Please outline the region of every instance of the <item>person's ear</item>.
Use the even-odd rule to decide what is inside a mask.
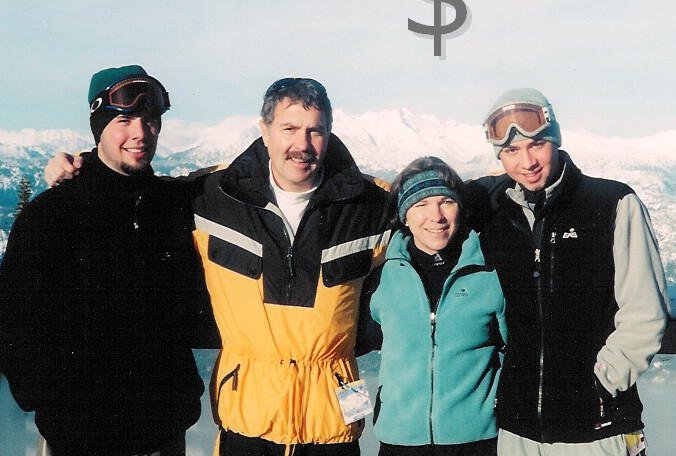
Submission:
[[[264,144],[267,146],[269,134],[269,126],[265,123],[263,119],[260,119],[258,124],[259,128]]]

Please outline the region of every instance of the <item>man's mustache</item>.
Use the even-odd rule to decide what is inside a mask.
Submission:
[[[288,157],[292,159],[301,161],[306,162],[316,161],[316,155],[312,153],[305,151],[293,151],[288,154]]]

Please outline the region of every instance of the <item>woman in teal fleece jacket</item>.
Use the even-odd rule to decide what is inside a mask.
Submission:
[[[462,179],[445,163],[436,157],[425,157],[416,160],[406,167],[395,180],[392,190],[392,213],[396,212],[396,231],[388,247],[385,262],[369,279],[364,287],[360,330],[362,351],[375,348],[382,342],[379,383],[374,416],[375,433],[381,442],[380,456],[401,455],[495,455],[497,430],[494,415],[494,401],[500,365],[499,350],[506,340],[503,295],[495,271],[485,263],[477,233],[466,226],[467,214]]]

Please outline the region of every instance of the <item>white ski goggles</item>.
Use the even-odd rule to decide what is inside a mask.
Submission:
[[[533,137],[547,128],[551,126],[554,116],[550,106],[544,107],[530,103],[515,103],[501,107],[488,117],[484,125],[487,141],[497,146],[501,146],[508,141],[512,128],[516,128],[520,133],[527,137]]]

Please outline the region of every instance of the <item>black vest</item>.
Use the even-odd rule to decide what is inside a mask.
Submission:
[[[640,418],[642,408],[635,386],[613,400],[596,380],[593,370],[597,354],[614,328],[614,316],[618,308],[614,295],[613,237],[617,202],[633,190],[618,182],[584,176],[562,150],[561,157],[567,162],[563,180],[542,210],[538,211],[532,232],[521,207],[503,192],[515,182],[508,181],[498,194],[498,211],[483,235],[485,250],[491,253],[507,302],[506,314],[509,333],[508,347],[498,392],[497,416],[501,428],[539,442],[587,442],[643,428]]]

